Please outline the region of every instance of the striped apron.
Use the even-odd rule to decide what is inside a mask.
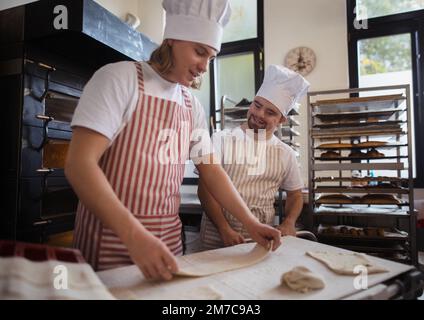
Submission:
[[[228,143],[223,143],[223,156],[231,154],[227,165],[224,161],[223,167],[253,215],[262,223],[273,225],[276,212],[274,206],[275,196],[282,181],[284,170],[283,165],[281,161],[284,150],[277,146],[266,144],[266,150],[263,150],[261,159],[264,169],[260,174],[251,174],[258,164],[248,164],[240,162],[240,154],[244,158],[244,152],[249,152],[249,148],[240,147],[239,141],[233,141],[233,151],[228,152]],[[203,213],[200,236],[203,249],[213,249],[225,246],[217,229],[210,219]],[[223,208],[224,215],[232,229],[242,234],[246,241],[251,240],[250,236],[240,221]]]
[[[115,193],[121,201],[146,229],[150,231],[153,235],[162,240],[175,255],[182,255],[181,231],[182,225],[179,216],[180,195],[179,191],[184,175],[184,164],[188,158],[190,137],[192,130],[192,105],[186,88],[182,87],[182,92],[184,99],[184,106],[172,101],[150,96],[145,94],[142,67],[140,63],[136,63],[138,82],[139,96],[136,109],[129,121],[103,155],[99,164]],[[96,270],[104,270],[133,264],[126,247],[112,230],[103,225],[97,217],[89,212],[80,202],[77,211],[74,241],[74,246],[80,250],[88,263]]]

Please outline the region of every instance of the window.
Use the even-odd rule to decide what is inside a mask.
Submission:
[[[422,57],[424,53],[424,12],[424,0],[400,0],[396,1],[386,0],[347,0],[349,40],[349,74],[351,87],[369,87],[391,85],[409,84],[411,92],[412,130],[412,153],[415,187],[424,187],[424,118],[422,113],[424,100],[423,86],[424,82],[423,65]],[[357,22],[362,18],[356,4],[366,6],[369,19],[359,27]],[[356,11],[359,15],[355,15]]]
[[[222,56],[217,58],[216,68],[216,72],[218,76],[216,92],[216,100],[218,101],[224,94],[230,94],[232,99],[236,101],[241,101],[244,97],[251,101],[254,97],[255,93],[255,81],[254,58],[254,54],[252,51],[247,53],[242,53]]]
[[[258,23],[252,23],[252,21],[257,21],[258,13],[258,5],[257,0],[230,0],[230,4],[232,9],[232,13],[231,20],[225,28],[223,39],[223,43],[233,42],[247,39],[258,38]]]
[[[358,20],[373,18],[414,11],[424,9],[424,0],[356,0],[356,5],[358,9]]]
[[[222,49],[213,66],[215,83],[214,83],[213,124],[215,129],[220,127],[220,114],[215,111],[220,109],[221,96],[227,95],[231,100],[238,102],[244,98],[251,100],[260,86],[263,76],[264,65],[263,56],[263,0],[230,0],[232,11],[231,19],[224,32]]]
[[[367,87],[386,86],[402,84],[409,84],[413,89],[412,53],[411,34],[406,34],[392,35],[381,37],[369,38],[358,41],[358,65],[359,87]],[[412,132],[414,132],[414,104],[411,100],[411,110]],[[413,135],[412,148],[412,158],[415,159],[415,135]],[[402,93],[394,90],[384,92],[387,94],[393,94]],[[413,174],[416,178],[416,164],[414,160],[413,165]],[[367,92],[371,96],[374,92]]]

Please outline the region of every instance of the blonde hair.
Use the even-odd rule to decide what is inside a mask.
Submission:
[[[150,65],[154,64],[157,68],[160,74],[164,75],[168,74],[171,70],[173,66],[172,48],[169,44],[168,39],[165,39],[160,46],[153,51],[151,55],[150,59],[147,63]],[[199,77],[193,81],[190,88],[196,89],[200,89],[202,81],[203,80]]]

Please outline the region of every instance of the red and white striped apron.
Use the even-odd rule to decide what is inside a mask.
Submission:
[[[182,225],[179,216],[180,195],[179,191],[184,175],[184,163],[188,158],[190,137],[192,130],[192,105],[186,88],[182,87],[182,92],[184,99],[184,105],[171,101],[145,94],[142,67],[140,63],[136,63],[138,78],[139,96],[136,108],[129,122],[119,134],[102,157],[99,164],[116,194],[129,211],[154,235],[163,241],[175,255],[182,255],[181,229]],[[103,270],[133,264],[126,248],[119,238],[108,228],[104,226],[96,216],[92,214],[80,203],[77,212],[74,241],[74,246],[80,249],[87,262],[96,270]],[[167,155],[172,161],[164,163],[159,160]],[[160,139],[167,132],[175,133],[166,139]]]

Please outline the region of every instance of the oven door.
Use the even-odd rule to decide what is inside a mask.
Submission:
[[[39,177],[45,174],[47,170],[52,177],[64,177],[64,166],[67,152],[71,136],[71,132],[51,129],[47,130],[47,136],[45,136],[46,132],[43,128],[23,125],[22,132],[21,175],[23,177]]]
[[[78,104],[79,99],[81,95],[81,91],[69,86],[51,81],[50,78],[41,78],[39,73],[37,73],[27,67],[26,73],[24,78],[25,86],[24,92],[23,119],[23,124],[26,125],[42,127],[46,125],[47,128],[52,129],[71,131],[70,125],[75,110]],[[54,74],[61,72],[59,71],[53,71]]]
[[[49,235],[72,230],[74,226],[75,215],[78,204],[78,198],[67,181],[64,177],[50,177],[47,175],[44,177],[21,179],[20,184],[20,207],[18,219],[19,229],[18,228],[19,239],[31,241],[44,241]]]

